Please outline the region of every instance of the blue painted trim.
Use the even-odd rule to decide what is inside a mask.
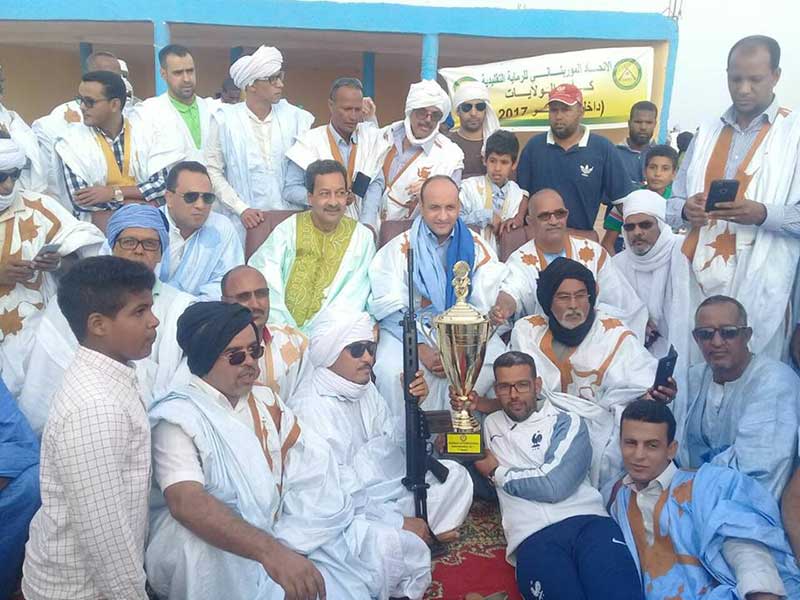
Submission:
[[[669,41],[669,45],[664,89],[658,138],[660,143],[665,143],[668,135],[669,117],[675,72],[677,60],[678,42],[678,38],[676,34],[675,38]]]
[[[85,74],[88,70],[87,63],[88,57],[92,54],[93,50],[93,44],[86,42],[80,42],[79,46],[80,58],[80,63],[82,71]]]
[[[160,66],[158,56],[159,51],[166,46],[170,44],[170,34],[169,25],[164,21],[156,21],[153,23],[154,31],[153,37],[154,43],[155,84],[156,95],[159,95],[167,91],[167,87],[166,83],[160,76]]]
[[[244,48],[241,46],[236,46],[230,48],[229,54],[230,64],[231,65],[244,55]]]
[[[424,34],[422,40],[421,65],[421,79],[426,80],[436,80],[438,66],[439,44],[439,38],[437,34]]]
[[[363,52],[362,57],[362,82],[364,95],[374,98],[375,96],[375,52]]]

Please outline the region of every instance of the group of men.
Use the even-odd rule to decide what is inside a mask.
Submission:
[[[617,147],[581,124],[583,104],[579,89],[563,83],[549,95],[550,129],[524,146],[500,128],[484,84],[462,79],[451,97],[433,80],[411,85],[403,119],[380,128],[375,107],[356,78],[338,78],[330,88],[330,123],[312,129],[313,115],[282,98],[286,79],[279,50],[264,46],[233,63],[229,74],[245,101],[230,104],[197,97],[195,62],[189,49],[169,45],[159,56],[168,92],[132,106],[115,56],[94,54],[75,99],[29,127],[0,104],[0,442],[11,450],[0,457],[0,597],[20,589],[27,600],[117,598],[422,598],[431,581],[431,543],[456,539],[475,496],[498,502],[520,593],[526,599],[794,598],[800,590],[800,482],[798,448],[800,381],[792,368],[800,343],[795,334],[800,142],[798,118],[777,103],[780,49],[773,39],[754,35],[734,44],[726,63],[732,107],[700,127],[679,168],[674,149],[651,144],[658,108],[647,101],[633,105],[627,142]],[[428,473],[426,520],[406,486],[404,399],[409,392],[425,411],[464,408],[448,384],[440,353],[424,332],[432,318],[454,306],[453,266],[461,260],[469,265],[468,301],[493,322],[484,364],[466,404],[482,421],[486,455],[476,462],[445,460],[446,478]],[[405,390],[402,315],[413,307],[419,319],[419,370]],[[705,212],[707,188],[716,179],[738,179],[740,196]],[[276,211],[292,210],[247,257],[244,246]],[[502,240],[513,233],[526,239],[503,262],[497,256]],[[446,136],[439,128],[454,106],[461,125]],[[608,206],[602,243],[593,228],[603,200]],[[673,373],[658,377],[660,362],[678,351]]]

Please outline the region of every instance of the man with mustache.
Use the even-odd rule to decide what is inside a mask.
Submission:
[[[290,325],[306,333],[310,330],[319,311],[328,306],[339,306],[350,311],[364,310],[370,290],[368,268],[375,251],[374,235],[368,228],[345,215],[349,194],[347,170],[336,160],[319,160],[310,164],[306,171],[306,185],[310,210],[293,215],[278,225],[263,244],[250,258],[248,263],[261,272],[269,283],[271,292],[270,323]]]
[[[455,82],[452,101],[459,119],[459,128],[450,130],[445,136],[459,146],[464,154],[464,166],[462,174],[462,179],[485,175],[487,170],[484,160],[485,156],[483,151],[490,136],[501,127],[495,111],[491,104],[489,90],[485,84],[469,77],[465,77]],[[514,161],[516,168],[516,157]]]
[[[539,274],[537,296],[543,314],[534,314],[516,322],[511,336],[510,348],[534,356],[545,390],[567,393],[588,400],[601,409],[592,415],[583,415],[591,419],[595,434],[605,439],[593,459],[600,462],[598,485],[602,486],[618,477],[622,465],[615,433],[621,412],[629,402],[641,396],[668,402],[676,395],[675,383],[653,389],[657,361],[644,347],[642,343],[621,320],[596,310],[597,288],[594,276],[588,268],[572,259],[558,257]]]

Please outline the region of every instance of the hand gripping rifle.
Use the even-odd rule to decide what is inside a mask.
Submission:
[[[414,297],[413,271],[413,251],[409,246],[407,256],[409,304],[402,321],[403,337],[403,379],[405,408],[406,444],[406,476],[402,481],[406,488],[414,494],[415,515],[428,523],[427,504],[427,490],[429,486],[424,480],[428,470],[441,482],[445,481],[449,473],[449,469],[431,455],[432,448],[428,440],[430,433],[425,414],[419,406],[418,398],[412,395],[409,389],[419,369],[417,331]],[[428,526],[434,543],[431,552],[435,555],[443,552],[443,546]]]

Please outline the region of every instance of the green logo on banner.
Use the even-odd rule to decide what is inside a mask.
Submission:
[[[627,58],[619,61],[615,64],[612,73],[612,78],[615,85],[622,90],[632,90],[639,84],[642,79],[642,68],[639,62],[632,58]]]

